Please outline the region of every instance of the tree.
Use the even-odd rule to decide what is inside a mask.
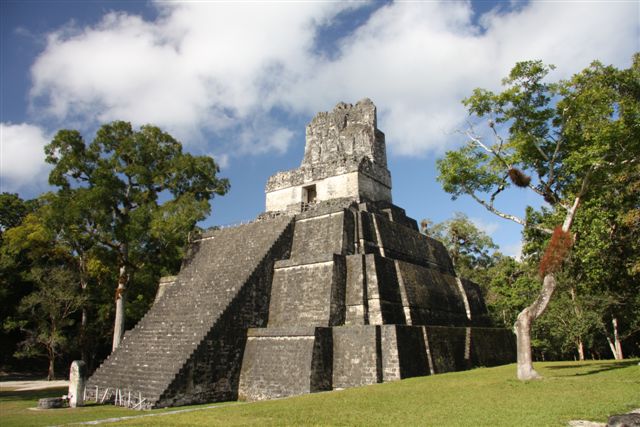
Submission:
[[[581,203],[592,195],[606,192],[612,178],[638,160],[640,149],[640,54],[635,54],[631,68],[621,70],[595,62],[568,80],[550,84],[546,79],[552,68],[539,61],[518,62],[503,83],[505,89],[498,93],[478,88],[464,102],[471,116],[486,125],[481,135],[475,129],[477,124],[471,123],[465,133],[469,141],[460,149],[448,152],[438,162],[439,180],[454,199],[461,195],[468,195],[494,214],[527,227],[532,227],[552,236],[538,265],[542,286],[534,301],[520,312],[514,326],[517,339],[518,378],[522,380],[539,378],[538,373],[533,369],[531,351],[531,328],[533,323],[545,310],[556,288],[556,276],[573,243],[571,230]],[[496,198],[514,186],[531,190],[564,215],[553,230],[499,209],[495,204]]]
[[[17,343],[23,339],[22,335],[18,329],[9,327],[12,319],[18,315],[17,309],[21,299],[32,291],[34,285],[32,280],[25,273],[31,268],[32,260],[20,251],[10,250],[7,235],[11,235],[13,229],[20,226],[24,220],[38,205],[37,201],[30,200],[24,201],[15,194],[1,193],[0,199],[0,340],[3,344],[3,350],[0,354],[0,363],[7,364],[12,362],[11,358],[15,351]],[[23,244],[28,234],[20,237]],[[37,233],[30,237],[36,237]]]
[[[478,229],[472,221],[464,213],[456,212],[453,218],[437,224],[425,219],[421,220],[421,228],[423,233],[442,242],[448,250],[455,268],[458,275],[477,282],[480,270],[486,270],[494,260],[489,251],[497,248],[490,236]]]
[[[216,177],[219,170],[213,159],[207,156],[194,156],[183,152],[181,144],[170,135],[151,125],[143,126],[136,132],[128,122],[117,121],[102,126],[91,143],[87,145],[77,130],[61,130],[45,148],[48,163],[54,165],[49,177],[49,183],[58,187],[58,197],[68,203],[78,218],[63,228],[72,241],[85,242],[86,238],[111,254],[117,273],[113,350],[119,345],[125,329],[125,295],[133,274],[152,264],[162,265],[169,259],[174,262],[191,229],[211,212],[210,201],[215,194],[224,195],[229,189],[228,180]],[[79,227],[74,231],[70,231],[70,226]]]
[[[77,288],[77,279],[73,271],[61,266],[34,269],[31,273],[38,284],[38,289],[21,300],[18,310],[22,315],[22,319],[15,321],[13,326],[19,328],[26,333],[26,339],[20,343],[20,349],[15,355],[19,357],[25,357],[40,356],[44,351],[48,360],[48,380],[53,380],[55,376],[55,362],[61,351],[67,347],[69,340],[65,328],[72,326],[74,321],[71,315],[80,309],[86,301]]]
[[[606,193],[595,195],[586,200],[574,225],[575,243],[567,268],[572,284],[570,289],[573,301],[598,301],[590,304],[589,310],[596,313],[599,321],[596,327],[604,334],[614,357],[621,360],[624,356],[623,342],[640,331],[640,309],[638,296],[640,292],[640,246],[638,242],[640,238],[640,165],[634,164],[622,172],[612,176]],[[574,316],[579,319],[588,317],[584,309],[577,304]]]
[[[46,355],[48,360],[48,378],[53,380],[55,361],[68,344],[75,331],[68,330],[74,323],[73,314],[85,303],[85,298],[79,294],[76,272],[73,268],[73,255],[56,239],[52,230],[47,227],[45,222],[47,206],[39,202],[40,207],[25,216],[20,224],[5,230],[1,254],[3,267],[15,263],[19,268],[19,274],[13,276],[8,284],[8,288],[22,288],[18,300],[14,302],[18,308],[3,320],[4,329],[9,331],[17,330],[22,333],[22,339],[14,356],[20,358]]]
[[[19,225],[27,214],[37,208],[37,202],[32,200],[24,201],[16,194],[4,192],[0,194],[0,240],[5,230]]]

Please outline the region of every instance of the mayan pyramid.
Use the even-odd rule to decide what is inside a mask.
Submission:
[[[385,135],[377,129],[375,105],[367,98],[354,105],[339,103],[331,113],[319,113],[307,127],[304,159],[298,169],[274,174],[266,185],[266,211],[250,224],[205,232],[194,241],[177,277],[164,281],[151,309],[88,381],[87,396],[135,408],[150,408],[229,400],[259,400],[392,381],[410,377],[514,362],[516,345],[511,331],[489,327],[489,319],[478,285],[457,277],[444,245],[419,233],[416,221],[406,216],[404,210],[392,204],[390,173],[387,169]]]

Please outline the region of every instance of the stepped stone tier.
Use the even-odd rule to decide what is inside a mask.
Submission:
[[[226,400],[259,400],[364,385],[423,375],[514,362],[515,341],[511,330],[492,328],[478,285],[457,277],[443,244],[419,233],[416,221],[391,202],[391,179],[387,168],[384,134],[376,128],[376,107],[367,98],[354,105],[339,103],[331,113],[319,113],[307,127],[307,143],[301,168],[277,174],[269,179],[266,189],[266,211],[250,224],[206,232],[194,240],[179,275],[164,280],[152,308],[87,382],[87,397],[137,408],[163,407]]]

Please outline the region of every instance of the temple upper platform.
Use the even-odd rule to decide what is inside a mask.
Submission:
[[[326,200],[348,198],[358,202],[369,201],[382,201],[391,202],[391,177],[387,168],[385,136],[377,127],[376,107],[370,99],[364,99],[354,104],[338,103],[332,112],[319,112],[306,127],[306,138],[305,153],[301,166],[297,169],[277,173],[269,178],[266,187],[266,211],[280,211],[299,212],[307,205]]]

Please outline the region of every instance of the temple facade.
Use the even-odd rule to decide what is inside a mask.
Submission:
[[[307,127],[305,153],[300,168],[274,174],[266,184],[266,211],[250,224],[205,232],[194,241],[178,275],[164,281],[151,309],[88,381],[87,396],[141,409],[228,400],[259,400],[357,386],[515,361],[515,340],[510,330],[492,328],[478,285],[457,276],[444,245],[418,232],[417,222],[391,201],[391,179],[386,160],[385,136],[377,127],[375,105],[367,98],[354,105],[339,103],[332,112],[319,113]]]

